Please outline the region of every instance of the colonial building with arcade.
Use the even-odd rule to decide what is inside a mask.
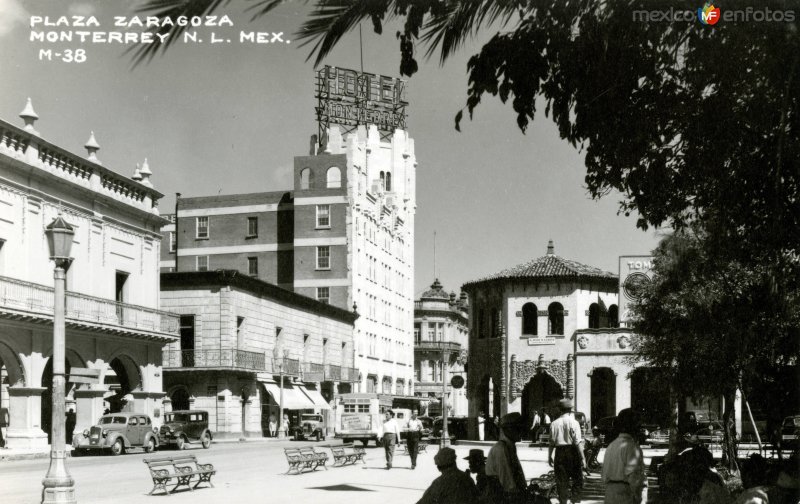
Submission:
[[[66,409],[73,409],[77,416],[76,431],[93,425],[106,408],[115,411],[124,410],[149,414],[157,424],[162,410],[162,346],[178,339],[178,317],[159,310],[159,279],[160,229],[167,221],[160,217],[156,204],[162,195],[153,188],[146,162],[128,178],[102,165],[97,156],[99,146],[92,133],[86,145],[87,155],[78,155],[45,139],[35,128],[36,114],[30,101],[20,115],[26,124],[22,128],[0,120],[0,406],[9,410],[10,422],[7,433],[8,448],[30,448],[47,446],[51,428],[51,405],[54,302],[53,267],[44,230],[59,214],[74,230],[71,259],[66,275],[66,373],[76,368],[95,370],[95,383],[78,383],[74,378],[67,379]]]

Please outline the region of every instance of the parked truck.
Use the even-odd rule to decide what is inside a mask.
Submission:
[[[342,439],[344,443],[350,443],[354,441],[361,441],[366,447],[371,440],[375,440],[376,444],[380,446],[383,432],[384,413],[392,407],[392,396],[384,394],[366,393],[350,393],[338,397],[335,418],[334,438]]]

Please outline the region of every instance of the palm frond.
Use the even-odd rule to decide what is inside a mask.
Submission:
[[[490,25],[501,19],[501,24],[506,24],[516,15],[525,8],[528,2],[521,0],[467,0],[463,1],[451,1],[441,10],[432,10],[430,19],[425,25],[425,32],[421,39],[427,46],[425,55],[429,58],[441,47],[440,63],[444,63],[446,59],[454,53],[463,45],[467,38],[476,33],[482,27]]]
[[[297,35],[300,40],[304,40],[301,46],[313,45],[307,60],[312,58],[316,54],[314,66],[318,66],[321,62],[332,50],[341,39],[345,35],[365,19],[372,19],[376,31],[380,31],[380,24],[384,16],[393,12],[394,0],[318,0],[315,9],[310,13],[309,18],[301,27]]]
[[[245,12],[254,11],[250,21],[253,21],[264,16],[285,2],[287,0],[256,0],[254,4],[245,9]],[[307,4],[307,0],[303,1]]]

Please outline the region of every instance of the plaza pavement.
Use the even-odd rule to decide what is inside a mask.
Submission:
[[[160,502],[202,504],[259,502],[273,504],[332,503],[379,504],[414,504],[438,473],[433,461],[437,448],[433,446],[419,456],[416,470],[410,470],[410,458],[397,449],[394,469],[386,471],[383,448],[368,447],[365,462],[343,467],[331,467],[297,475],[285,475],[287,466],[282,447],[309,445],[328,452],[324,443],[284,442],[215,443],[208,451],[196,447],[183,453],[196,455],[200,462],[214,464],[218,474],[212,480],[216,488],[199,488],[194,491],[179,491],[170,496],[146,495],[152,487],[152,481],[142,459],[167,455],[171,452],[152,455],[134,452],[119,457],[101,456],[69,458],[68,468],[76,483],[78,503],[123,504]],[[39,504],[41,497],[41,480],[47,470],[48,459],[38,459],[0,462],[0,503]],[[518,452],[527,479],[549,472],[547,449],[519,444]],[[601,503],[603,499],[602,486],[596,472],[586,481],[583,503]],[[464,469],[468,466],[463,458],[474,445],[453,446],[457,453],[459,468]],[[491,443],[476,445],[488,453]]]

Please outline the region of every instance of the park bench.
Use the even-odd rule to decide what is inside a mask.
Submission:
[[[427,440],[419,440],[418,442],[418,446],[417,453],[419,454],[420,453],[427,452],[428,442]],[[404,454],[409,454],[408,445],[406,439],[401,442],[404,452]]]
[[[306,447],[304,448],[284,448],[285,454],[289,467],[287,474],[299,474],[305,469],[316,470],[317,467],[322,466],[327,470],[326,463],[328,459],[327,453],[322,452],[318,452],[312,447]]]
[[[212,464],[200,464],[194,455],[182,455],[152,459],[146,459],[142,461],[149,467],[154,486],[148,495],[152,495],[156,490],[161,489],[168,495],[175,491],[179,486],[187,486],[192,492],[200,483],[207,482],[212,488],[211,478],[216,472]],[[166,487],[174,480],[175,485],[171,490]]]
[[[365,449],[362,447],[356,447],[352,444],[346,444],[339,446],[332,446],[330,447],[334,460],[334,466],[342,466],[350,463],[354,464],[355,462],[360,461],[365,464]]]

